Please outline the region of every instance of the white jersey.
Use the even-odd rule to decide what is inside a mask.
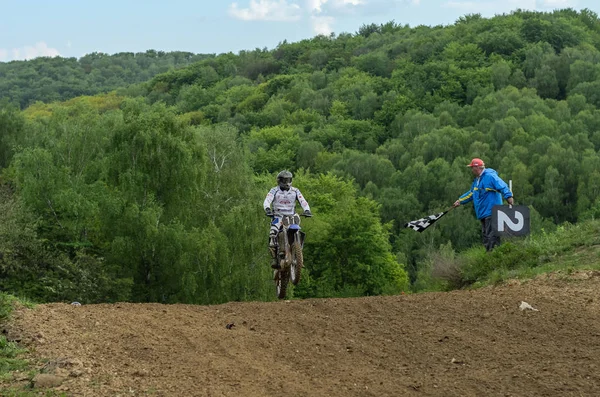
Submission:
[[[304,198],[299,189],[292,187],[288,190],[283,190],[278,186],[271,189],[268,193],[264,201],[263,207],[265,210],[273,205],[273,209],[274,215],[292,215],[295,213],[296,199],[300,204],[304,211],[310,210],[309,204]]]

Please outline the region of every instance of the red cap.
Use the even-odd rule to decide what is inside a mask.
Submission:
[[[485,166],[484,162],[480,159],[478,158],[474,158],[469,165],[466,166],[469,167],[480,167]]]

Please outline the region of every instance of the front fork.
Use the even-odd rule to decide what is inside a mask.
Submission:
[[[299,245],[297,246],[303,247],[304,239],[305,235],[304,232],[300,231],[301,230],[297,230],[293,232],[293,240],[294,244]],[[292,252],[291,247],[288,245],[286,252],[286,259],[290,259],[288,261],[295,260],[295,252]],[[287,243],[288,239],[286,239]]]
[[[281,275],[281,270],[288,267],[286,264],[291,264],[293,258],[293,254],[289,242],[288,231],[283,230],[279,234],[277,240],[276,254],[278,259],[280,263],[280,269],[274,271],[274,280],[277,281]],[[294,243],[299,244],[303,246],[304,241],[305,233],[301,231],[294,231],[293,234],[293,239]],[[282,252],[281,247],[285,247]]]
[[[286,267],[285,264],[291,263],[292,259],[292,252],[291,248],[290,237],[294,243],[299,244],[303,246],[305,234],[301,230],[296,230],[290,233],[289,229],[287,230],[284,229],[279,233],[278,240],[277,254],[282,268]]]
[[[300,233],[295,231],[291,233],[285,229],[280,232],[278,241],[279,245],[278,250],[278,256],[280,261],[283,260],[288,264],[291,263],[292,257],[290,239],[291,238],[293,242],[298,242],[302,243],[299,235]]]

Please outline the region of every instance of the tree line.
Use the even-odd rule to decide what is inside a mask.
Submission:
[[[215,54],[196,54],[181,51],[169,52],[149,50],[142,53],[124,52],[111,55],[97,52],[84,55],[80,58],[42,57],[24,61],[0,62],[0,99],[6,98],[22,109],[38,101],[44,102],[63,101],[80,96],[103,93],[146,81],[158,74],[189,65]]]

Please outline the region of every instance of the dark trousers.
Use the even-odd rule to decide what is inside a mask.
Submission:
[[[485,247],[487,252],[491,251],[495,247],[501,245],[500,237],[495,235],[493,230],[492,223],[492,217],[488,217],[481,220],[482,230],[482,241]]]

